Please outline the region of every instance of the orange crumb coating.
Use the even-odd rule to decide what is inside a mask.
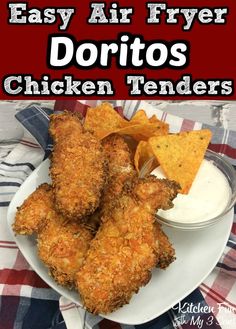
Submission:
[[[122,191],[126,181],[138,175],[136,171],[135,172],[133,161],[131,157],[131,152],[126,142],[125,141],[124,137],[115,134],[110,136],[109,136],[103,140],[102,145],[103,145],[105,154],[108,160],[108,180],[107,185],[102,196],[100,206],[104,212],[107,207],[107,210],[120,195]]]
[[[163,180],[157,180],[153,176],[145,179],[139,180],[135,179],[133,185],[129,187],[127,191],[124,191],[116,206],[110,213],[106,213],[102,223],[94,240],[92,240],[88,255],[84,264],[77,274],[77,286],[85,306],[91,313],[109,313],[129,302],[133,294],[138,292],[139,288],[147,283],[151,277],[151,269],[156,266],[158,259],[158,249],[156,241],[155,229],[154,225],[155,219],[154,214],[158,208],[163,207],[165,209],[172,207],[172,200],[177,194],[178,185],[174,182]]]
[[[26,235],[30,235],[34,233],[38,233],[46,223],[46,220],[48,213],[52,207],[53,200],[52,197],[52,189],[50,185],[44,183],[37,188],[24,202],[18,209],[16,214],[15,221],[13,225],[13,231],[17,234]]]
[[[88,132],[84,132],[79,117],[75,114],[64,112],[65,113],[52,115],[49,130],[54,142],[54,148],[51,159],[51,166],[50,171],[52,179],[55,198],[55,207],[61,214],[69,219],[79,219],[93,213],[99,205],[100,197],[104,187],[106,179],[106,161],[100,141]]]
[[[102,194],[98,210],[90,216],[89,220],[94,223],[97,228],[100,224],[102,215],[113,207],[122,192],[123,189],[127,180],[131,179],[137,175],[137,172],[135,171],[132,159],[131,152],[123,136],[121,136],[114,134],[105,138],[102,142],[104,152],[108,162],[107,175],[107,183]]]
[[[38,253],[39,257],[49,268],[50,273],[57,283],[64,286],[73,287],[74,285],[75,275],[82,265],[86,256],[91,241],[93,237],[92,232],[81,224],[74,222],[66,222],[64,218],[52,210],[49,214],[47,224],[38,236]]]
[[[158,251],[158,261],[156,265],[158,267],[162,269],[164,269],[168,267],[175,259],[175,251],[167,236],[163,231],[161,227],[161,225],[156,222],[154,226],[156,240]]]

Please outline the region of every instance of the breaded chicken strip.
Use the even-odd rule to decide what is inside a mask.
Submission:
[[[133,162],[131,158],[131,153],[129,148],[123,137],[117,134],[109,136],[102,141],[103,148],[106,156],[108,160],[108,174],[107,185],[102,196],[101,200],[100,207],[103,212],[109,209],[112,205],[112,204],[121,194],[126,181],[136,176],[138,174],[135,170]]]
[[[155,223],[154,227],[155,229],[155,233],[156,241],[158,249],[158,262],[156,266],[162,269],[164,269],[168,267],[175,259],[175,251],[169,240],[167,236],[163,231],[160,224],[156,222]]]
[[[114,203],[120,195],[127,180],[137,176],[137,172],[135,170],[131,155],[131,152],[126,142],[124,137],[117,134],[113,134],[104,139],[102,143],[106,155],[108,159],[108,183],[103,195],[101,199],[101,212],[105,211],[112,207]],[[155,226],[156,238],[158,244],[159,252],[158,258],[158,262],[157,266],[163,269],[167,267],[174,261],[175,257],[174,258],[175,252],[165,233],[162,230],[160,224],[155,222]]]
[[[92,240],[88,255],[83,266],[77,274],[77,287],[81,295],[85,307],[92,313],[109,313],[129,302],[133,294],[138,292],[139,288],[147,283],[151,276],[151,269],[156,266],[158,259],[158,251],[154,224],[155,220],[154,215],[158,208],[167,209],[172,208],[172,201],[176,196],[179,185],[173,181],[165,180],[158,180],[151,176],[145,179],[134,179],[133,184],[129,186],[128,190],[123,192],[116,205],[109,214],[106,213],[102,223],[94,240]]]
[[[45,183],[38,187],[36,191],[32,193],[19,209],[16,215],[16,219],[12,229],[18,234],[27,234],[38,233],[38,250],[39,258],[49,267],[49,271],[57,282],[62,285],[66,285],[70,287],[74,285],[75,275],[82,265],[88,250],[91,241],[94,236],[90,229],[86,227],[84,223],[69,222],[54,210],[52,187]]]
[[[38,233],[46,223],[46,219],[49,212],[53,205],[52,190],[51,186],[45,183],[39,186],[24,202],[18,209],[16,214],[15,221],[13,225],[13,229],[16,234],[29,235],[34,233]]]
[[[103,214],[111,209],[119,196],[122,192],[126,181],[138,175],[134,168],[133,162],[131,158],[131,152],[128,146],[123,137],[117,134],[114,134],[109,136],[102,141],[104,152],[108,162],[107,179],[107,183],[102,194],[99,207],[95,213],[90,216],[89,221],[92,226],[96,229],[99,227]]]
[[[80,219],[93,213],[99,205],[100,197],[105,184],[106,172],[106,162],[100,141],[88,132],[84,132],[78,115],[66,112],[65,113],[52,115],[49,130],[54,142],[54,149],[52,154],[50,171],[52,179],[55,198],[55,205],[57,209],[61,214],[69,219]]]
[[[38,236],[38,254],[40,259],[48,266],[50,273],[57,283],[64,286],[73,287],[75,280],[75,275],[83,264],[86,255],[89,248],[90,243],[94,236],[90,230],[83,226],[83,224],[74,222],[68,222],[61,216],[54,211],[51,211],[46,225]]]

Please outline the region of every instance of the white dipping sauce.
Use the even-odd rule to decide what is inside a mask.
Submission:
[[[228,204],[231,196],[231,189],[225,175],[210,161],[204,159],[201,165],[197,175],[188,194],[186,195],[182,194],[178,194],[174,201],[174,207],[168,210],[159,210],[158,214],[163,217],[172,221],[187,223],[193,223],[205,221],[215,217],[224,211]],[[164,174],[160,167],[158,167],[151,173],[158,178],[165,178]]]

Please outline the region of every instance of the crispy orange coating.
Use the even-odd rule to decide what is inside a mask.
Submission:
[[[115,134],[109,136],[103,140],[102,145],[103,145],[105,154],[108,160],[108,181],[107,186],[101,199],[101,207],[105,210],[104,208],[109,208],[116,198],[120,195],[127,180],[137,175],[137,172],[135,171],[133,162],[131,158],[131,153],[129,147],[125,141],[124,137]]]
[[[100,141],[88,132],[84,132],[79,117],[75,114],[64,112],[65,113],[52,115],[49,130],[54,142],[54,149],[53,151],[50,171],[52,179],[55,198],[55,205],[57,209],[61,214],[69,219],[79,219],[91,214],[95,211],[99,204],[101,194],[105,184],[106,162]]]
[[[57,283],[64,286],[74,287],[75,275],[83,264],[86,255],[93,236],[92,232],[80,223],[64,221],[66,220],[54,211],[51,211],[46,225],[38,236],[38,253],[39,257],[49,268],[50,273]]]
[[[156,241],[158,249],[158,261],[156,265],[158,267],[162,269],[164,269],[168,267],[175,259],[175,251],[170,242],[167,236],[163,231],[160,224],[159,223],[155,223],[155,231]]]
[[[27,234],[38,233],[38,251],[39,257],[49,268],[50,273],[59,284],[68,286],[70,287],[74,285],[75,274],[81,266],[87,253],[91,241],[94,235],[90,229],[86,227],[86,223],[69,222],[54,210],[52,187],[45,183],[38,187],[25,201],[16,214],[16,219],[12,229],[18,234]]]
[[[139,288],[147,283],[151,276],[151,269],[158,263],[158,251],[154,224],[155,220],[154,214],[158,208],[169,209],[172,205],[171,201],[175,198],[179,186],[175,182],[166,180],[158,180],[151,176],[144,179],[134,179],[133,184],[128,186],[127,190],[123,191],[122,195],[118,201],[116,206],[110,213],[106,213],[102,223],[94,240],[92,240],[88,255],[84,264],[77,274],[77,287],[81,295],[84,305],[90,312],[97,313],[108,313],[129,302],[133,294],[138,292]]]
[[[45,183],[39,186],[24,202],[18,209],[16,214],[15,221],[13,225],[13,229],[16,234],[29,235],[39,232],[45,224],[48,213],[52,207],[52,190],[51,186]]]
[[[136,176],[137,172],[135,171],[131,155],[131,152],[125,140],[121,135],[113,134],[104,139],[102,143],[105,155],[108,161],[107,179],[107,183],[102,194],[99,207],[97,211],[89,218],[90,223],[95,227],[98,227],[100,223],[102,215],[113,207],[115,202],[122,192],[126,181]]]
[[[122,181],[126,180],[128,174],[133,174],[134,168],[133,162],[131,158],[131,152],[128,145],[125,140],[125,138],[117,134],[113,134],[105,138],[102,142],[102,143],[104,150],[109,162],[109,173],[111,177],[115,177],[117,174],[121,176],[122,180]]]

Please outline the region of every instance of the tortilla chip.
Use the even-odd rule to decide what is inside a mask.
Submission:
[[[152,117],[150,118],[148,118],[145,111],[143,110],[138,110],[135,114],[131,119],[129,122],[130,126],[132,124],[146,124],[148,123],[157,124],[157,126],[161,126],[160,125],[164,126],[169,129],[169,125],[166,123],[160,120],[155,116],[157,115],[152,115]]]
[[[124,134],[124,133],[132,136],[135,140],[139,141],[143,140],[147,141],[151,136],[155,136],[168,134],[169,130],[169,125],[157,119],[156,116],[152,116],[149,120],[144,110],[138,110],[128,123],[125,128],[119,131],[117,131],[117,133]]]
[[[157,118],[156,115],[154,115],[150,118],[149,119],[149,123],[152,123],[162,127],[162,131],[165,131],[166,133],[166,135],[169,131],[169,124],[162,121]]]
[[[155,116],[157,115],[153,115],[151,116],[153,117],[149,118],[149,122],[152,123],[160,123],[160,122],[164,123],[164,122],[160,120]]]
[[[149,159],[153,157],[153,154],[152,149],[148,142],[146,141],[140,141],[136,149],[136,151],[134,157],[134,164],[137,171],[140,172],[140,170],[143,166]],[[157,161],[153,161],[150,170],[150,172],[158,166],[158,165]]]
[[[160,121],[160,124],[157,126],[157,123],[156,125],[158,128],[157,129],[153,136],[167,135],[169,132],[169,125],[165,123]]]
[[[89,108],[87,112],[84,124],[85,129],[94,133],[94,135],[100,139],[102,139],[114,132],[116,130],[125,126],[128,122],[119,115],[109,103],[102,103],[102,104],[94,108]]]
[[[146,141],[151,137],[157,135],[162,135],[167,134],[166,128],[161,125],[146,123],[148,124],[142,124],[128,125],[125,127],[114,131],[114,133],[117,133],[121,135],[127,135],[132,136],[135,140],[139,141],[143,140]]]
[[[94,133],[94,135],[100,139],[102,139],[113,133],[117,133],[123,135],[128,135],[135,139],[136,141],[147,140],[152,136],[167,134],[168,132],[168,125],[161,121],[156,118],[151,124],[149,121],[144,110],[140,110],[136,112],[132,119],[128,121],[121,117],[113,108],[110,103],[103,103],[95,108],[89,108],[87,112],[84,124],[85,129]]]
[[[149,120],[144,110],[138,110],[135,114],[130,120],[129,123],[132,124],[145,124],[149,123]]]
[[[189,191],[201,164],[206,150],[211,139],[212,135],[211,131],[206,129],[196,131],[182,132],[178,134],[172,134],[170,135],[153,137],[149,139],[149,143],[155,155],[167,178],[177,181],[181,185],[181,189],[180,193],[187,194]]]

